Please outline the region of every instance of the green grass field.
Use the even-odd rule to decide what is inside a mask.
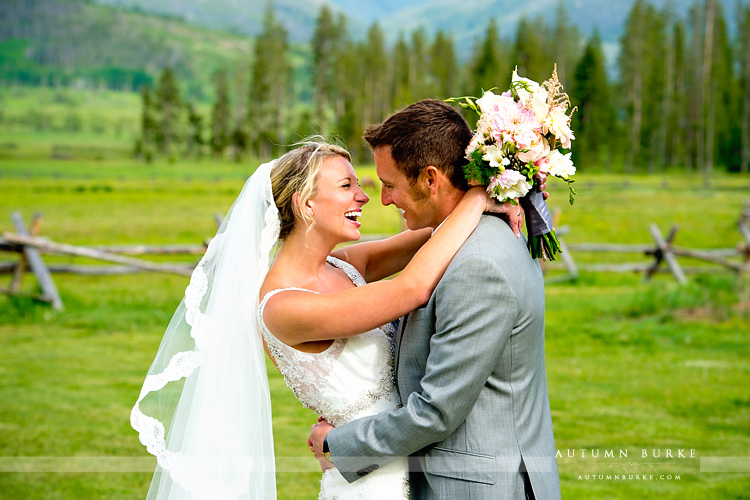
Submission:
[[[683,288],[666,274],[645,283],[639,275],[583,273],[577,281],[547,285],[546,349],[549,390],[564,499],[638,498],[699,499],[750,498],[750,390],[747,383],[750,372],[750,279],[722,273],[692,276]],[[54,276],[67,310],[59,313],[25,298],[0,296],[0,498],[7,499],[142,498],[147,493],[153,463],[129,424],[129,413],[167,324],[187,285],[187,278],[157,274],[110,277]],[[226,211],[254,167],[248,162],[190,162],[143,164],[127,158],[128,144],[111,133],[98,136],[7,129],[0,132],[0,231],[12,231],[10,212],[20,210],[28,221],[35,210],[44,213],[42,236],[71,244],[200,243],[215,232],[213,214]],[[577,204],[568,207],[564,183],[552,187],[551,208],[563,208],[560,223],[571,227],[566,242],[649,243],[648,224],[657,223],[665,234],[673,223],[680,227],[676,243],[691,248],[730,248],[742,240],[734,224],[749,194],[747,179],[719,175],[710,189],[697,177],[633,177],[625,188],[622,177],[579,174]],[[317,496],[319,474],[304,442],[316,415],[302,408],[270,364],[280,499],[309,499]],[[364,233],[398,232],[402,221],[393,207],[382,207],[375,188],[362,220]],[[701,472],[701,460],[710,457],[745,457],[744,472]],[[646,257],[575,253],[577,262],[645,261]],[[73,158],[56,159],[51,156],[55,143],[71,148]],[[695,458],[666,458],[666,449],[676,456],[679,450],[695,450]],[[46,257],[47,262],[85,263],[80,258]],[[360,177],[375,177],[373,166],[357,167]],[[23,291],[35,291],[34,277],[26,275]],[[605,479],[621,473],[654,479]],[[3,254],[2,262],[16,258]]]

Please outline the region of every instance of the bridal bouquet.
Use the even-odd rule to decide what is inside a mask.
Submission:
[[[572,206],[575,193],[571,176],[576,172],[569,151],[574,136],[569,124],[575,108],[569,111],[570,101],[558,79],[555,65],[552,77],[542,84],[518,76],[516,68],[513,73],[510,89],[499,95],[487,90],[481,98],[471,97],[449,98],[447,102],[458,102],[462,107],[474,110],[479,114],[476,131],[466,151],[469,164],[463,168],[468,182],[485,186],[489,194],[500,202],[510,201],[519,197],[526,214],[529,248],[532,257],[555,260],[555,255],[561,251],[559,242],[552,227],[550,215],[542,194],[533,187],[550,176],[561,178],[568,183],[570,194],[569,201]]]

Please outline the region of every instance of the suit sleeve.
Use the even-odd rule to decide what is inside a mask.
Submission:
[[[480,255],[473,255],[452,264],[435,291],[436,309],[436,329],[430,341],[430,350],[421,384],[421,392],[410,394],[403,407],[353,421],[332,430],[328,436],[328,442],[334,463],[345,478],[351,482],[398,457],[405,457],[433,443],[442,441],[455,431],[470,413],[483,387],[495,368],[511,334],[517,314],[517,304],[510,282],[496,263]]]

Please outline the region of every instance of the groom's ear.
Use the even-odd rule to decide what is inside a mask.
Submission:
[[[433,196],[437,194],[439,186],[443,179],[442,172],[434,166],[430,165],[425,168],[422,172],[422,177],[426,187]]]

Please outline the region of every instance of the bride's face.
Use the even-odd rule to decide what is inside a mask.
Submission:
[[[352,165],[343,156],[335,156],[325,160],[318,174],[317,183],[317,194],[312,198],[308,200],[306,209],[310,209],[315,222],[314,231],[318,231],[338,241],[347,241],[358,240],[361,236],[359,230],[361,223],[357,220],[361,215],[363,205],[368,202],[369,198],[361,188]]]

